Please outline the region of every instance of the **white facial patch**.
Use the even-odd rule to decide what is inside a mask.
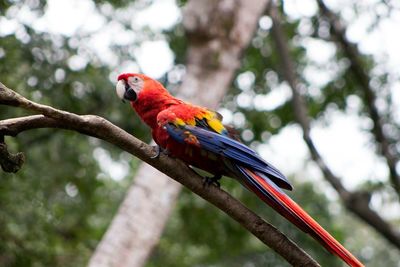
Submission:
[[[124,99],[125,87],[125,81],[123,80],[119,80],[117,83],[116,88],[116,92],[119,98],[122,100]]]
[[[136,76],[131,76],[133,77],[129,77],[127,83],[128,81],[129,86],[133,89],[136,94],[140,94],[138,93],[142,90],[143,84],[143,80],[140,78]]]

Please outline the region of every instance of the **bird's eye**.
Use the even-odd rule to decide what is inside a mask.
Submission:
[[[139,83],[139,78],[137,77],[133,77],[133,82],[137,83],[138,81]]]

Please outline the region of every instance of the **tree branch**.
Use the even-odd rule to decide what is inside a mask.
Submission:
[[[282,69],[284,77],[289,84],[292,91],[292,102],[294,111],[294,115],[297,122],[301,127],[303,131],[303,138],[308,148],[313,159],[317,164],[323,173],[325,178],[337,192],[344,203],[347,209],[351,211],[355,214],[362,220],[371,226],[389,241],[398,248],[400,248],[400,235],[393,229],[391,225],[387,222],[377,213],[369,207],[369,197],[365,197],[365,194],[358,192],[351,192],[346,189],[342,183],[340,178],[333,173],[324,160],[316,148],[314,143],[310,135],[310,120],[304,98],[300,92],[299,83],[293,61],[291,58],[285,34],[283,32],[278,11],[272,3],[267,11],[271,17],[273,22],[272,32],[282,64]]]
[[[187,42],[187,46],[184,78],[176,96],[192,103],[212,109],[216,109],[230,87],[234,74],[240,65],[243,52],[250,42],[256,28],[260,16],[269,0],[205,0],[201,1],[191,0],[183,6],[182,25],[185,30]],[[134,179],[109,227],[91,257],[88,267],[144,266],[153,249],[159,242],[160,237],[178,197],[182,186],[146,163],[142,163],[135,174]],[[142,203],[138,206],[131,203]]]
[[[24,154],[20,152],[13,154],[8,151],[7,146],[4,141],[0,141],[0,165],[4,172],[10,172],[14,173],[18,171],[22,166],[25,160],[25,158]]]
[[[19,107],[43,114],[0,121],[0,135],[9,135],[14,136],[23,131],[39,128],[56,128],[72,130],[104,140],[126,151],[151,165],[174,179],[198,195],[211,203],[223,211],[238,222],[260,240],[274,250],[294,266],[320,266],[313,259],[293,242],[271,225],[266,222],[235,199],[226,192],[214,186],[205,188],[202,182],[202,178],[197,175],[181,161],[162,155],[157,158],[151,158],[154,154],[153,148],[101,117],[93,115],[79,115],[56,109],[49,106],[38,104],[27,99],[9,89],[0,83],[0,104]]]
[[[374,135],[376,140],[380,147],[380,153],[386,160],[389,170],[391,183],[399,196],[400,196],[400,177],[396,170],[396,166],[399,161],[390,149],[390,144],[383,128],[383,123],[375,104],[377,99],[376,95],[372,87],[371,88],[370,78],[363,66],[361,56],[356,46],[347,39],[346,34],[346,29],[338,16],[327,7],[322,0],[317,0],[318,5],[322,15],[327,19],[331,27],[331,32],[333,35],[334,39],[340,46],[343,50],[346,56],[350,61],[350,69],[361,87],[360,88],[363,92],[368,111],[373,122],[373,127],[372,132]]]

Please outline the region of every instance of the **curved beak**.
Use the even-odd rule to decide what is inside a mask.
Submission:
[[[126,90],[124,94],[124,99],[134,102],[132,101],[136,101],[137,97],[137,95],[135,91],[128,85],[127,84]]]
[[[116,92],[118,96],[121,100],[135,101],[137,99],[137,95],[135,91],[130,87],[128,83],[123,80],[119,80],[116,86]]]

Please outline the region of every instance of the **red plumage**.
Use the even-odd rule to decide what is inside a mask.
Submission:
[[[289,208],[297,216],[293,216],[287,213],[280,211],[276,209],[279,213],[294,224],[299,228],[312,236],[318,241],[329,251],[343,259],[349,266],[362,266],[364,265],[345,248],[333,237],[323,228],[294,201],[289,197],[281,192],[277,190],[260,177],[252,172],[247,170],[250,175],[261,184],[265,188],[270,192],[275,195],[276,198],[279,199],[284,206]],[[272,206],[275,204],[269,202],[263,194],[257,194],[257,192],[259,191],[253,188],[251,190],[254,192],[263,200]],[[299,221],[299,217],[300,219],[300,224]]]
[[[188,164],[205,170],[216,175],[226,175],[235,178],[283,216],[305,232],[309,234],[318,241],[328,250],[342,259],[350,266],[363,266],[363,264],[359,261],[313,219],[296,203],[280,189],[292,189],[289,181],[279,171],[259,157],[253,150],[236,141],[230,130],[222,125],[220,115],[205,108],[186,103],[170,95],[162,84],[144,75],[128,73],[118,76],[117,92],[121,96],[125,91],[124,98],[130,100],[132,106],[145,123],[150,126],[153,138],[160,147],[167,150],[172,156],[180,159]]]

